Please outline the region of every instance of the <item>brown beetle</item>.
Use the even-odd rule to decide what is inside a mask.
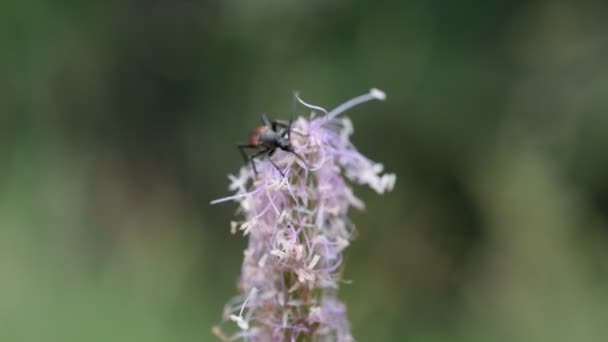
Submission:
[[[306,164],[303,158],[295,152],[290,140],[292,121],[291,119],[288,124],[274,120],[269,120],[266,114],[262,114],[262,121],[263,125],[252,130],[247,143],[238,145],[239,150],[244,159],[245,163],[251,162],[254,171],[257,175],[257,171],[254,160],[256,158],[266,156],[270,157],[276,152],[277,148],[287,152],[292,153]],[[269,157],[268,159],[283,177],[283,172]],[[258,151],[251,155],[246,154],[246,149],[254,149]]]

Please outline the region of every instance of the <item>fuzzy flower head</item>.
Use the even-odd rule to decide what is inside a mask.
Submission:
[[[304,340],[348,342],[353,340],[346,315],[346,307],[336,297],[344,251],[353,238],[354,226],[347,217],[350,206],[361,210],[365,204],[352,191],[350,183],[367,185],[380,194],[393,189],[396,175],[383,173],[383,165],[375,162],[362,155],[349,140],[354,130],[351,121],[338,115],[357,105],[372,100],[385,100],[385,94],[376,88],[365,94],[354,98],[329,111],[295,97],[301,105],[313,111],[310,118],[299,117],[293,123],[289,137],[295,153],[278,150],[273,156],[257,161],[257,173],[253,172],[251,165],[244,165],[236,176],[230,175],[230,189],[234,195],[211,202],[237,201],[242,219],[231,223],[232,234],[239,231],[248,237],[239,283],[240,295],[234,298],[226,305],[224,318],[235,323],[239,331],[228,337],[218,328],[213,329],[217,336],[226,341],[241,339],[245,341],[289,341]]]

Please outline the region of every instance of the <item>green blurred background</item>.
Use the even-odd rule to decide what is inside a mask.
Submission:
[[[353,138],[360,150],[398,175],[396,190],[382,197],[363,187],[355,190],[368,203],[366,211],[352,213],[360,234],[347,253],[345,277],[353,282],[341,288],[341,297],[347,303],[355,337],[360,341],[605,341],[608,335],[608,93],[608,8],[604,1],[357,1],[231,0],[75,1],[9,0],[0,2],[0,298],[0,341],[214,341],[210,327],[220,322],[224,303],[235,293],[245,239],[228,233],[235,204],[209,205],[209,201],[228,194],[226,176],[243,165],[234,143],[243,141],[262,113],[288,119],[292,90],[298,89],[306,100],[329,108],[374,86],[387,92],[387,102],[366,104],[349,112],[357,131]]]

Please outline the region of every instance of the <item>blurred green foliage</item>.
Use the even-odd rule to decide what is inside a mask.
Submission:
[[[320,1],[266,0],[190,1],[74,1],[10,0],[0,3],[1,75],[0,92],[0,341],[212,341],[211,327],[220,321],[224,302],[234,295],[245,239],[228,234],[235,205],[208,206],[209,201],[227,194],[225,175],[242,165],[234,143],[242,141],[264,111],[278,118],[289,117],[292,90],[298,89],[306,101],[330,107],[375,86],[387,92],[388,101],[366,105],[351,111],[359,149],[398,175],[396,191],[384,196],[356,188],[368,205],[364,213],[352,213],[360,234],[348,252],[345,277],[354,281],[340,289],[348,306],[354,332],[359,341],[603,341],[608,334],[605,318],[608,314],[608,153],[608,40],[607,5],[601,1]]]

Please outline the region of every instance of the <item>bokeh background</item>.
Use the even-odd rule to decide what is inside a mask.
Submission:
[[[263,112],[279,118],[289,118],[292,90],[299,90],[305,100],[330,108],[375,86],[389,94],[386,103],[370,103],[350,111],[359,149],[398,175],[396,190],[381,197],[364,187],[355,190],[368,203],[365,212],[352,212],[360,234],[347,253],[345,277],[353,282],[341,288],[341,298],[347,303],[355,337],[360,341],[605,341],[608,335],[608,83],[608,8],[604,1],[362,1],[226,0],[77,1],[11,0],[0,2],[0,341],[214,341],[210,327],[220,322],[224,303],[234,295],[245,239],[228,231],[235,204],[209,205],[209,201],[228,194],[226,175],[243,165],[235,144],[244,140]]]

